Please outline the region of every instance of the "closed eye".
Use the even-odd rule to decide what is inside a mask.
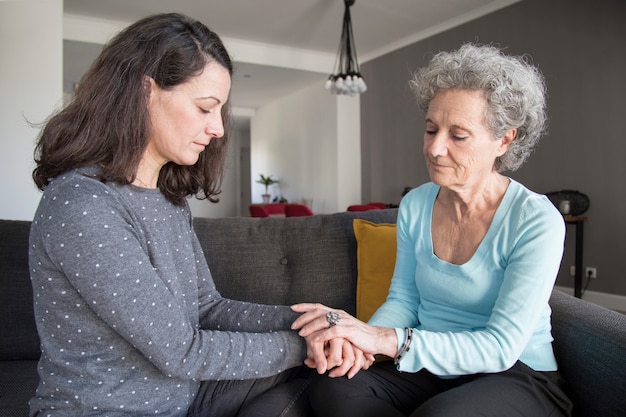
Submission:
[[[196,97],[196,103],[201,113],[206,114],[213,113],[216,108],[221,104],[221,101],[215,97],[211,96],[205,97]]]

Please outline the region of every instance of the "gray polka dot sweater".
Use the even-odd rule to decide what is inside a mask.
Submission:
[[[158,191],[101,182],[77,172],[72,172],[55,179],[44,192],[32,226],[30,240],[30,262],[36,320],[41,340],[42,355],[39,364],[40,383],[36,395],[31,401],[31,415],[53,416],[86,415],[184,415],[196,394],[201,380],[247,379],[269,376],[302,364],[305,354],[304,341],[289,327],[296,316],[288,307],[251,304],[222,298],[215,287],[199,243],[193,229],[189,208],[174,206]]]

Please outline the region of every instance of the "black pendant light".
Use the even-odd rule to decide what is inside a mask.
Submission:
[[[354,96],[366,91],[367,87],[360,73],[352,29],[350,7],[355,4],[355,0],[344,0],[345,8],[341,38],[334,70],[326,82],[325,88],[333,94]]]

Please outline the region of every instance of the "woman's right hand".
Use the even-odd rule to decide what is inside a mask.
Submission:
[[[314,354],[312,353],[314,349],[309,347],[312,339],[305,338],[309,355],[304,362],[306,366],[316,369],[321,374],[329,371],[328,376],[332,378],[346,376],[350,379],[356,375],[361,370],[367,370],[374,361],[373,355],[368,355],[345,339],[333,339],[326,344],[324,351],[326,363],[316,363],[313,358]]]
[[[313,364],[319,373],[325,372],[338,362],[339,350],[337,339],[348,341],[363,354],[368,361],[373,361],[376,354],[383,354],[393,358],[397,352],[397,337],[394,329],[371,326],[342,311],[334,310],[320,304],[298,304],[291,307],[294,311],[304,313],[293,323],[292,328],[299,331],[300,336],[304,337],[307,342],[307,350],[309,363]],[[326,315],[330,312],[337,314],[338,318],[335,325],[330,325]]]
[[[328,376],[332,378],[345,376],[349,379],[353,378],[360,370],[367,370],[373,363],[375,359],[373,355],[366,355],[363,351],[346,340],[343,340],[342,347],[342,364],[330,370]]]

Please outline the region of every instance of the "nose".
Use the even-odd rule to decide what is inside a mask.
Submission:
[[[225,130],[222,117],[220,113],[217,113],[214,117],[210,119],[205,127],[205,134],[212,138],[220,138],[224,136]]]
[[[446,155],[447,154],[447,150],[446,135],[441,132],[437,132],[437,133],[431,136],[426,135],[424,141],[424,153],[428,156],[435,158]]]

